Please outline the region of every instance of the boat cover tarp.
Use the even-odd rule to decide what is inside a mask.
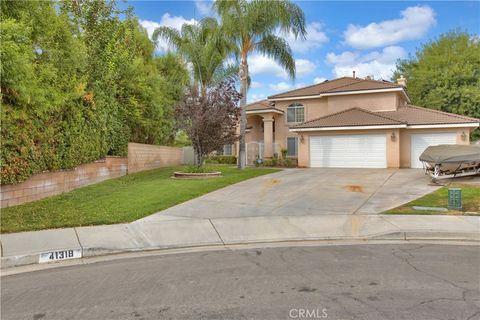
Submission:
[[[480,146],[472,145],[439,145],[435,146],[430,146],[420,155],[419,159],[426,162],[438,164],[447,163],[459,163],[476,162],[480,162]]]

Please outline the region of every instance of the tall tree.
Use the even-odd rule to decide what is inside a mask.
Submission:
[[[177,56],[154,57],[154,45],[149,39],[146,31],[134,16],[131,10],[118,10],[115,1],[65,0],[38,1],[0,1],[0,50],[1,146],[0,158],[1,168],[1,183],[15,183],[26,179],[33,174],[47,170],[66,169],[110,155],[126,155],[128,141],[144,143],[168,144],[174,141],[174,107],[178,102],[189,79],[184,63]]]
[[[295,37],[305,38],[306,34],[304,13],[299,6],[287,0],[217,0],[214,6],[222,21],[222,29],[225,35],[234,41],[237,47],[239,62],[240,93],[243,95],[240,104],[241,109],[240,128],[239,169],[243,169],[246,164],[245,143],[247,91],[249,74],[248,67],[248,56],[255,52],[271,57],[285,69],[291,78],[295,78],[295,63],[290,46],[283,38],[277,35],[279,31],[284,34],[292,32]]]
[[[194,83],[200,87],[202,94],[205,94],[208,86],[220,81],[224,78],[233,75],[231,66],[225,65],[225,60],[230,53],[235,50],[235,45],[222,35],[217,20],[213,18],[204,18],[197,24],[184,24],[180,31],[170,27],[160,27],[155,30],[153,34],[154,41],[158,41],[158,39],[164,39],[175,48],[176,52],[184,58],[191,66]]]
[[[407,89],[413,103],[420,106],[473,117],[480,118],[480,39],[465,32],[450,32],[441,36],[436,40],[424,45],[416,52],[415,56],[408,59],[399,61],[393,77],[395,80],[402,74],[407,80]],[[475,130],[472,139],[480,138],[480,130]]]

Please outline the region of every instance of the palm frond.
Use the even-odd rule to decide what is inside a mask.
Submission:
[[[273,59],[284,68],[292,79],[294,79],[296,71],[295,62],[291,49],[289,45],[283,38],[273,35],[267,35],[261,39],[261,41],[256,44],[256,50],[265,55]]]

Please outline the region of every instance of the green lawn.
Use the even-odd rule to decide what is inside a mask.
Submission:
[[[391,210],[384,212],[386,214],[417,214],[430,215],[434,214],[439,215],[462,215],[466,212],[480,212],[480,186],[464,185],[460,185],[456,184],[449,187],[458,187],[462,188],[463,211],[458,211],[450,210],[446,212],[430,211],[418,211],[413,209],[413,206],[434,207],[442,207],[447,208],[448,204],[448,187],[444,187],[423,197]]]
[[[243,170],[239,170],[233,167],[219,166],[214,168],[223,173],[223,177],[201,180],[183,180],[171,179],[173,172],[182,169],[178,167],[163,168],[129,175],[82,188],[66,193],[34,202],[1,210],[1,233],[7,233],[65,227],[121,223],[130,222],[199,196],[235,183],[251,178],[278,171],[278,169],[262,168],[247,168]]]

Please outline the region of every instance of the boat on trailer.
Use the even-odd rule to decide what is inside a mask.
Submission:
[[[425,173],[431,176],[433,180],[444,179],[459,177],[476,175],[480,174],[480,145],[438,145],[427,147],[418,159],[422,162]]]

